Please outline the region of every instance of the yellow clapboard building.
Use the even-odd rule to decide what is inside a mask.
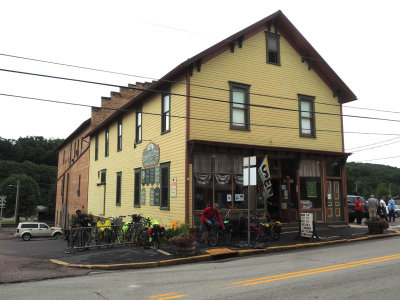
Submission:
[[[216,201],[223,213],[229,211],[231,218],[238,220],[247,214],[248,204],[253,211],[267,212],[270,216],[285,222],[298,222],[301,212],[312,212],[316,222],[331,223],[347,223],[345,163],[348,155],[344,152],[342,112],[342,104],[357,99],[354,94],[307,41],[280,10],[264,19],[233,35],[186,61],[146,88],[101,123],[90,132],[90,155],[88,212],[101,217],[119,216],[139,213],[157,219],[163,225],[175,221],[198,225],[202,209]],[[265,198],[263,180],[258,174],[254,185],[248,190],[243,177],[243,159],[255,156],[255,165],[258,169],[266,158],[269,166],[271,196]]]

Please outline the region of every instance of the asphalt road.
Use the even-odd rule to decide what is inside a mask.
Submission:
[[[12,284],[0,285],[0,294],[3,299],[178,299],[309,299],[398,299],[400,292],[399,282],[400,278],[400,237],[391,238],[317,248],[293,252],[288,252],[212,262],[153,269],[90,273],[86,276]]]

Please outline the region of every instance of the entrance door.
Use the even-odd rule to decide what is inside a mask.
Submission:
[[[326,182],[327,190],[327,211],[328,221],[343,221],[344,219],[343,210],[343,206],[341,194],[341,182],[339,181],[334,180],[330,180]]]

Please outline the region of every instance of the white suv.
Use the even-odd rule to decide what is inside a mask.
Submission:
[[[21,222],[23,223],[19,223],[15,233],[14,237],[21,237],[23,241],[28,241],[33,237],[59,237],[63,234],[62,232],[62,228],[53,227],[49,227],[47,224],[39,222]]]

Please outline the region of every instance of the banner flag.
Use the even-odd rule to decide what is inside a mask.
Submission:
[[[264,201],[272,196],[273,196],[272,185],[271,180],[269,167],[267,155],[266,155],[261,165],[258,170],[258,173],[262,182],[263,186],[263,195]]]

